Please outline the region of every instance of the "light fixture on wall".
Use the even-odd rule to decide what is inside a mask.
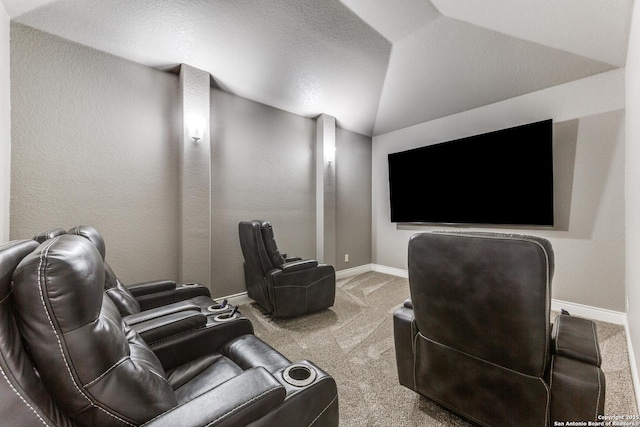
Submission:
[[[325,158],[328,163],[328,164],[332,164],[334,162],[335,158],[336,147],[334,146],[325,146],[325,148],[324,152]]]
[[[189,136],[196,142],[197,142],[203,138],[206,124],[206,120],[204,117],[197,115],[193,114],[187,117],[187,123],[186,123]]]

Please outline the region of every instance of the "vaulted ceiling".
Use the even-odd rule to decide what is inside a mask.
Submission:
[[[632,0],[587,0],[150,0],[2,0],[11,19],[18,22],[151,67],[170,69],[183,62],[209,72],[220,89],[309,118],[323,113],[335,116],[340,127],[367,135],[376,135],[625,66]]]

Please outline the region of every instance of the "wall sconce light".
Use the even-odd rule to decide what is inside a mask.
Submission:
[[[206,118],[196,115],[190,115],[187,119],[187,123],[186,123],[189,136],[196,142],[197,142],[203,138],[206,124]]]
[[[335,158],[336,147],[334,146],[326,146],[325,149],[325,153],[324,151],[325,158],[328,163],[328,164],[332,164],[334,162]]]

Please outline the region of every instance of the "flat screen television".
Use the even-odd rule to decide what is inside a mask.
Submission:
[[[530,226],[554,226],[552,134],[552,119],[538,122],[479,135],[432,145],[388,155],[390,193],[391,221],[397,223],[480,224]]]

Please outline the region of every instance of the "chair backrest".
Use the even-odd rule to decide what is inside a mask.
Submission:
[[[263,241],[261,225],[259,221],[253,220],[249,221],[243,221],[239,223],[239,237],[241,248],[245,261],[246,268],[250,271],[258,273],[262,276],[268,271],[275,267],[269,258]]]
[[[268,221],[259,221],[261,228],[262,238],[266,253],[273,266],[277,268],[281,268],[286,261],[285,259],[278,249],[276,241],[274,235],[272,224]]]
[[[40,232],[33,237],[33,239],[39,243],[42,243],[47,240],[67,233],[65,229],[59,228],[55,228],[48,230],[41,232]]]
[[[115,273],[105,260],[106,252],[106,245],[103,237],[99,231],[94,227],[86,225],[80,225],[69,230],[67,234],[78,235],[84,237],[93,243],[101,254],[104,261],[105,273],[105,282],[104,287],[107,294],[115,304],[122,316],[134,314],[141,312],[141,306],[125,285],[119,280]]]
[[[494,233],[432,233],[415,234],[410,240],[408,258],[410,290],[418,329],[426,338],[463,353],[527,375],[542,377],[548,367],[550,338],[550,308],[551,280],[553,273],[553,252],[549,241],[537,237]]]
[[[25,348],[14,317],[14,305],[12,291],[12,277],[15,269],[23,258],[32,252],[39,246],[35,240],[21,240],[8,242],[0,246],[0,405],[0,423],[20,427],[29,427],[39,425],[72,426],[76,424],[54,403],[51,396],[45,387],[33,365],[32,360]]]
[[[104,296],[104,263],[101,255],[93,244],[83,237],[72,235],[63,235],[47,241],[23,258],[13,274],[13,293],[17,325],[45,387],[52,392],[53,399],[60,408],[81,425],[110,426],[138,425],[177,405],[177,399],[167,380],[162,366],[155,355],[138,335],[124,323],[112,301]]]

